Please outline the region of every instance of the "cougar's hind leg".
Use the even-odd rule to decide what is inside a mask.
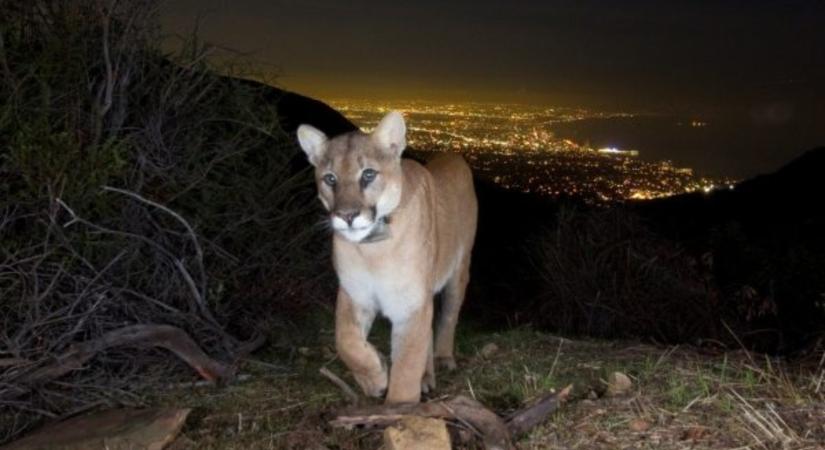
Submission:
[[[377,350],[367,341],[368,333],[377,312],[359,307],[346,292],[343,288],[339,288],[336,309],[336,328],[335,332],[337,353],[350,370],[365,394],[369,396],[380,397],[386,392],[388,381],[387,367]]]
[[[469,278],[469,255],[465,255],[460,266],[457,268],[456,272],[447,283],[443,291],[441,308],[435,335],[435,362],[439,367],[454,370],[456,366],[454,355],[454,346],[455,332],[461,307],[464,299]]]
[[[428,394],[436,389],[436,377],[435,373],[433,339],[431,337],[427,354],[427,363],[421,385],[421,392],[424,394]]]

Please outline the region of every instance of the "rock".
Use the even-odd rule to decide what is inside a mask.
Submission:
[[[628,376],[620,372],[613,372],[608,378],[606,394],[608,396],[616,396],[624,394],[632,388],[632,382]]]
[[[684,431],[681,437],[682,440],[690,440],[695,441],[703,439],[709,432],[708,428],[701,426],[692,426]]]
[[[409,416],[401,420],[397,425],[386,428],[384,432],[384,448],[388,450],[451,450],[449,434],[443,420],[413,416]]]
[[[649,422],[641,418],[637,418],[630,421],[628,425],[631,430],[636,432],[640,432],[647,431],[652,426]]]
[[[491,358],[494,354],[498,352],[499,348],[495,343],[491,342],[484,345],[478,353],[484,358]]]
[[[62,422],[44,426],[25,437],[1,448],[4,450],[29,450],[40,449],[63,450],[100,449],[118,450],[137,449],[161,450],[172,442],[178,435],[191,409],[171,409],[155,408],[153,409],[124,409],[110,410],[72,418]]]

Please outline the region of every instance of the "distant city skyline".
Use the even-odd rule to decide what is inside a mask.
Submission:
[[[555,125],[594,119],[634,119],[632,115],[625,113],[606,113],[578,108],[548,108],[524,106],[515,104],[475,103],[434,104],[421,101],[395,103],[407,116],[408,142],[415,150],[462,153],[479,176],[508,189],[556,197],[576,197],[593,203],[657,198],[692,192],[708,192],[719,189],[729,189],[734,181],[728,178],[707,177],[696,173],[692,168],[679,166],[670,161],[643,156],[636,149],[598,148],[560,136],[555,131]],[[389,109],[391,105],[373,101],[352,100],[333,102],[333,106],[359,125],[368,129],[376,125]]]

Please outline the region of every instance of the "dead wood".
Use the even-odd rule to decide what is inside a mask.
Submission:
[[[456,422],[461,425],[469,427],[476,435],[480,436],[486,449],[510,449],[510,434],[503,420],[480,403],[464,396],[458,396],[445,400],[414,404],[380,405],[348,409],[338,414],[336,418],[330,422],[333,427],[353,428],[357,426],[368,427],[384,427],[393,425],[407,416],[417,416],[441,419]]]
[[[207,356],[190,336],[179,328],[168,325],[133,325],[111,331],[96,339],[72,345],[51,364],[46,366],[22,373],[17,380],[23,386],[8,393],[12,399],[31,391],[32,387],[57,379],[72,371],[80,368],[98,353],[114,347],[158,347],[167,349],[179,357],[208,381],[231,381],[235,374],[234,368],[223,364]]]
[[[485,449],[507,449],[512,448],[511,438],[526,433],[547,419],[568,397],[572,389],[572,384],[557,393],[546,394],[530,405],[512,414],[505,420],[479,402],[463,396],[457,396],[449,399],[416,404],[378,405],[363,407],[350,407],[340,412],[330,423],[333,427],[341,427],[349,429],[356,427],[379,428],[394,425],[406,416],[417,416],[441,419],[452,422],[454,426],[468,428],[473,434],[462,433],[458,437],[467,445],[475,436],[481,439]]]
[[[507,420],[507,426],[512,436],[517,436],[525,433],[537,426],[548,418],[553,412],[557,410],[564,401],[566,401],[572,389],[572,385],[569,385],[557,393],[550,393],[543,396],[529,406],[521,409],[511,414]]]

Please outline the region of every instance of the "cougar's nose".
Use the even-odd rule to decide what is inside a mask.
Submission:
[[[344,211],[336,211],[336,215],[342,219],[350,226],[352,226],[353,222],[360,214],[360,210],[346,210]]]

